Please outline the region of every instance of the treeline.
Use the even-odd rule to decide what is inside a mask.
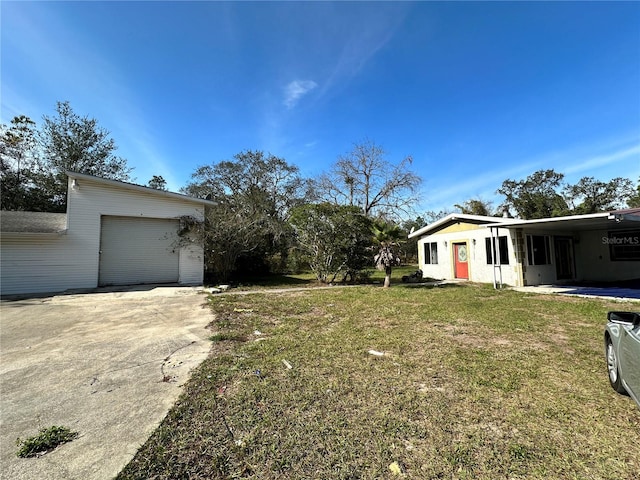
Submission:
[[[213,200],[217,207],[207,209],[205,222],[186,222],[184,233],[199,237],[204,246],[207,274],[211,280],[221,281],[271,272],[297,271],[310,268],[321,282],[360,280],[373,264],[386,271],[388,280],[393,266],[400,261],[413,262],[417,253],[415,243],[405,241],[409,232],[446,215],[450,211],[430,212],[417,216],[414,212],[422,180],[412,169],[410,156],[396,162],[389,161],[383,148],[366,138],[340,157],[318,178],[304,178],[297,167],[276,156],[259,151],[246,150],[229,159],[198,167],[181,191],[188,195]],[[64,212],[66,208],[66,170],[129,182],[132,170],[124,159],[116,155],[116,143],[94,118],[76,115],[68,102],[58,102],[53,116],[44,116],[40,128],[27,116],[15,117],[10,124],[0,126],[0,189],[2,210]],[[501,216],[505,210],[522,218],[533,218],[604,211],[627,206],[640,206],[640,183],[635,189],[630,179],[617,178],[605,183],[587,176],[574,185],[563,184],[563,175],[552,170],[541,170],[522,180],[505,180],[497,191],[506,200],[494,210],[489,202],[472,198],[455,207],[463,213]],[[146,186],[165,190],[166,181],[155,174]]]
[[[535,219],[562,216],[588,214],[640,206],[640,178],[636,187],[629,178],[616,177],[606,183],[591,177],[583,177],[575,184],[565,183],[563,174],[552,169],[537,171],[520,181],[506,179],[496,193],[503,195],[505,199],[495,212],[491,213],[491,204],[474,198],[456,206],[463,213],[486,215],[513,215],[523,219]]]

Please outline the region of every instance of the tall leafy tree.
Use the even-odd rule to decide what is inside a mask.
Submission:
[[[161,176],[153,175],[153,177],[149,180],[148,185],[150,188],[154,188],[154,189],[166,191],[167,187],[166,188],[167,183],[165,179]]]
[[[306,191],[306,183],[299,174],[298,168],[287,163],[284,159],[258,151],[248,150],[235,155],[234,159],[199,167],[192,175],[192,181],[183,189],[184,193],[216,202],[217,207],[207,209],[207,225],[204,231],[207,267],[218,280],[227,280],[236,270],[241,259],[248,257],[260,261],[277,251],[286,256],[287,244],[291,231],[287,222],[292,208],[304,202]]]
[[[66,179],[65,170],[73,171],[110,179],[125,181],[129,180],[130,169],[127,165],[126,160],[115,155],[117,148],[114,140],[109,137],[109,132],[98,125],[97,120],[86,116],[80,116],[74,112],[69,102],[57,102],[55,117],[43,116],[44,121],[41,132],[41,139],[43,151],[43,175],[39,182],[48,191],[59,210],[63,210],[66,202]]]
[[[393,163],[387,160],[384,149],[371,140],[366,139],[355,144],[350,152],[340,157],[327,174],[321,175],[316,182],[317,193],[323,201],[339,204],[359,207],[365,215],[372,217],[377,216],[397,217],[409,213],[416,200],[417,191],[422,179],[411,170],[412,159],[409,155],[399,162]]]
[[[567,215],[569,210],[565,200],[559,192],[564,175],[556,172],[552,169],[536,171],[524,180],[516,181],[509,179],[504,181],[496,192],[505,196],[505,201],[502,206],[516,211],[519,217],[523,219],[533,219]]]
[[[372,230],[374,235],[374,240],[378,247],[378,252],[374,258],[376,268],[385,272],[384,288],[388,288],[391,284],[392,267],[397,265],[398,253],[398,249],[400,242],[403,237],[402,232],[399,226],[385,222],[376,222],[373,226]]]
[[[633,184],[629,179],[618,177],[606,182],[597,180],[593,177],[583,177],[574,185],[566,185],[563,191],[569,205],[572,206],[572,213],[579,214],[588,214],[614,210],[626,206],[626,201],[632,199],[634,194]]]
[[[350,206],[342,206],[328,203],[303,205],[294,209],[290,220],[296,235],[296,248],[319,280],[324,283],[334,282],[339,275],[343,281],[349,277],[353,279],[370,264],[371,230],[371,221],[361,211],[358,207]]]
[[[14,117],[9,125],[2,125],[0,133],[0,182],[1,208],[5,210],[22,210],[45,211],[50,207],[49,200],[36,183],[39,161],[39,153],[37,139],[36,123],[26,116],[22,115]]]

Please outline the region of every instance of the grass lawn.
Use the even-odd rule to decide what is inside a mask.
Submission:
[[[180,400],[118,478],[384,479],[503,478],[636,479],[640,470],[640,411],[629,398],[615,394],[608,384],[603,352],[603,329],[608,309],[639,308],[633,305],[577,298],[546,296],[494,290],[490,286],[469,284],[430,288],[397,284],[388,289],[372,286],[244,295],[217,295],[208,299],[216,317],[212,325],[212,355],[195,371]],[[369,350],[385,353],[381,356],[369,354]]]

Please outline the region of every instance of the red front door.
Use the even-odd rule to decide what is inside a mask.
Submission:
[[[455,278],[465,279],[469,279],[468,270],[468,251],[466,243],[454,243],[454,270]]]

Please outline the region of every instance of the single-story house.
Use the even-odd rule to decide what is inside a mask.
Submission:
[[[452,214],[411,233],[408,238],[418,238],[419,267],[425,277],[448,279],[465,279],[478,282],[492,282],[496,285],[524,286],[550,284],[570,284],[576,282],[619,282],[640,279],[640,208],[600,213],[528,220],[460,214]]]
[[[1,211],[0,216],[0,294],[51,292],[80,288],[94,288],[99,286],[156,283],[201,284],[203,280],[204,258],[202,246],[178,233],[187,219],[204,220],[204,207],[215,206],[213,202],[179,194],[68,171],[67,214]]]

